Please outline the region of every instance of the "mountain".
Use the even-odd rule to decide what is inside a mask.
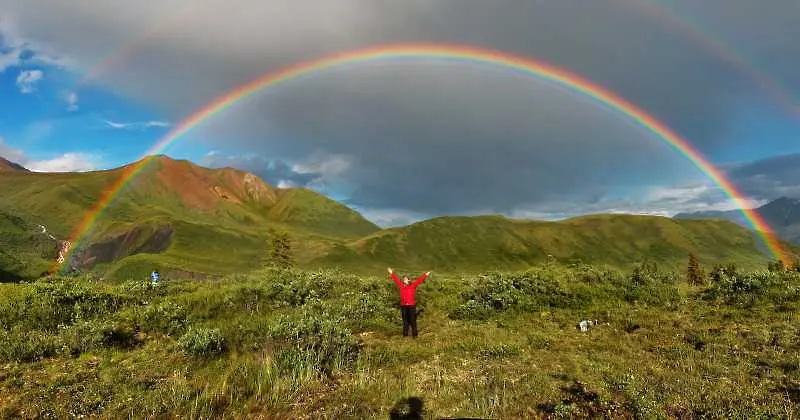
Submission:
[[[147,157],[148,161],[109,170],[75,173],[0,172],[0,247],[0,278],[14,279],[35,278],[50,269],[62,245],[74,247],[69,267],[96,270],[109,279],[145,278],[153,268],[167,275],[211,275],[250,270],[262,266],[268,254],[272,229],[289,233],[294,257],[299,265],[307,267],[338,265],[357,271],[380,272],[386,265],[408,270],[473,271],[520,268],[550,260],[603,264],[624,267],[646,260],[672,268],[684,267],[688,253],[694,252],[703,264],[735,262],[744,267],[764,267],[769,259],[751,231],[724,220],[678,220],[653,216],[595,215],[554,222],[508,219],[501,216],[459,217],[439,217],[403,227],[381,229],[351,209],[314,191],[300,188],[275,188],[252,174],[231,168],[212,169],[164,156]],[[68,243],[91,209],[112,191],[116,191],[109,205],[91,220],[89,234],[76,244]],[[138,175],[115,188],[132,170]]]
[[[22,171],[27,172],[28,170],[22,166],[16,163],[10,161],[0,156],[0,172],[5,171]]]
[[[532,264],[545,262],[552,258],[561,262],[578,262],[627,267],[645,260],[670,268],[684,268],[688,253],[695,253],[701,262],[708,265],[734,261],[744,267],[764,267],[769,258],[760,251],[760,245],[753,233],[728,221],[718,220],[677,220],[656,216],[614,215],[594,215],[553,222],[508,219],[501,216],[459,217],[441,217],[420,222],[404,227],[387,229],[338,247],[330,254],[315,262],[320,265],[338,264],[354,268],[363,267],[377,268],[387,266],[405,267],[416,271],[429,269],[442,271],[457,270],[473,271],[497,268],[523,268]]]
[[[800,244],[800,200],[786,197],[782,197],[766,204],[756,209],[755,210],[774,231],[780,237],[785,240],[796,244]],[[746,227],[751,228],[740,211],[716,211],[712,212],[681,213],[674,216],[675,219],[720,219],[729,220]]]
[[[189,272],[212,273],[246,270],[260,266],[267,254],[269,228],[288,231],[295,239],[298,262],[319,256],[333,243],[355,239],[376,232],[379,228],[349,208],[310,190],[274,188],[253,174],[230,168],[211,169],[163,156],[149,157],[136,177],[124,184],[111,202],[93,222],[91,232],[74,253],[74,264],[80,268],[94,268],[106,270],[119,277],[150,272],[152,268]],[[142,161],[116,169],[81,173],[42,173],[10,171],[0,173],[0,210],[12,214],[23,214],[27,219],[46,226],[56,238],[68,239],[90,209],[117,185],[122,176],[138,168]]]

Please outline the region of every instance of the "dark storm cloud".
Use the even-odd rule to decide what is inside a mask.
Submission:
[[[230,1],[164,2],[0,0],[0,5],[27,35],[55,45],[81,63],[94,63],[139,33],[160,33],[130,49],[132,53],[98,75],[96,82],[153,106],[171,120],[179,120],[212,99],[252,78],[297,62],[337,51],[385,43],[430,42],[469,44],[535,58],[570,70],[612,90],[666,122],[706,155],[738,147],[727,139],[735,106],[766,97],[757,84],[691,34],[671,24],[643,0],[479,1],[475,0],[403,1],[346,0],[322,2],[272,1]],[[447,212],[509,212],[523,208],[534,212],[560,205],[590,209],[640,205],[644,187],[697,180],[702,174],[650,134],[587,99],[507,71],[457,64],[395,62],[333,70],[287,84],[233,106],[192,133],[193,138],[215,148],[229,146],[307,166],[324,166],[330,155],[342,156],[335,172],[321,172],[315,181],[350,191],[349,203],[364,208],[405,210],[428,214]],[[780,76],[797,66],[800,56],[793,40],[800,39],[800,14],[794,0],[712,0],[700,6],[682,0],[669,6],[696,21],[714,23],[700,29],[747,39],[735,45],[760,58]],[[619,188],[631,191],[632,199],[617,199]],[[759,139],[767,149],[770,141]]]
[[[800,198],[800,154],[792,154],[736,165],[727,169],[728,178],[745,194],[762,200],[773,200],[781,197]]]

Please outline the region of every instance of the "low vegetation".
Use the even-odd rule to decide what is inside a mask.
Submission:
[[[582,265],[564,266],[553,263],[517,272],[491,272],[473,276],[434,276],[418,290],[420,336],[415,340],[402,336],[395,286],[383,277],[361,277],[335,270],[305,271],[276,267],[214,280],[165,279],[157,287],[145,282],[108,283],[89,277],[49,278],[30,283],[0,284],[0,418],[136,417],[380,418],[421,405],[424,417],[549,418],[621,417],[626,418],[783,418],[800,416],[800,307],[800,273],[772,265],[769,270],[746,272],[733,267],[707,269],[699,281],[697,266],[682,273],[663,272],[647,263],[627,272]],[[599,320],[584,333],[577,328],[580,320]]]

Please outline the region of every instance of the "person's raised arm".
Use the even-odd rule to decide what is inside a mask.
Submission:
[[[429,271],[428,271],[421,276],[412,283],[411,286],[417,286],[423,282],[429,277],[431,272]]]
[[[395,284],[400,288],[402,287],[402,282],[392,268],[387,268],[387,270]]]

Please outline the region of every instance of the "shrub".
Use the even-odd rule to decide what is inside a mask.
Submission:
[[[727,304],[736,306],[749,307],[762,300],[766,300],[778,304],[790,304],[795,302],[800,292],[798,285],[800,278],[796,273],[787,271],[762,271],[750,273],[740,273],[729,270],[721,270],[713,276],[714,283],[706,293],[705,298],[720,300]]]
[[[134,346],[136,342],[135,337],[136,333],[133,327],[118,321],[110,320],[105,320],[101,321],[83,321],[75,324],[67,328],[62,332],[61,337],[63,341],[63,349],[73,355],[77,355],[90,350],[100,348],[129,348]]]
[[[141,328],[147,331],[157,331],[169,334],[179,334],[185,330],[188,320],[188,316],[186,310],[180,305],[168,301],[153,305],[149,305],[141,310],[139,317],[139,323]]]
[[[178,342],[181,349],[184,353],[195,356],[210,356],[223,353],[226,349],[224,337],[219,329],[199,328],[192,327],[181,337]]]
[[[269,329],[269,336],[283,344],[281,350],[292,347],[293,360],[301,360],[319,372],[328,372],[349,367],[355,360],[358,354],[358,341],[343,324],[344,319],[333,317],[328,313],[319,313],[315,314],[310,311],[305,311],[298,317],[280,316]]]
[[[396,298],[389,297],[387,293],[373,292],[364,293],[362,292],[348,292],[343,295],[341,301],[345,303],[336,306],[338,314],[346,319],[347,325],[354,329],[363,331],[364,330],[386,328],[400,317],[397,308]],[[328,311],[335,311],[335,309],[331,309]]]
[[[49,334],[36,331],[25,331],[20,328],[15,328],[9,331],[3,331],[0,335],[0,359],[5,361],[32,362],[56,355],[59,347],[55,337]]]
[[[96,287],[90,287],[84,283],[58,280],[51,283],[46,282],[36,283],[10,311],[4,311],[3,322],[13,325],[17,323],[24,323],[28,328],[51,331],[55,331],[59,326],[70,325],[81,319],[92,319],[115,312],[121,308],[129,301],[126,297],[100,290]]]
[[[331,285],[331,278],[324,272],[304,272],[296,270],[280,270],[282,271],[271,270],[272,274],[276,276],[269,286],[268,297],[276,302],[280,306],[300,306],[305,304],[312,299],[320,299],[328,296]]]
[[[472,289],[462,293],[462,304],[450,312],[450,317],[456,319],[466,319],[485,320],[493,313],[506,311],[513,308],[526,312],[531,312],[546,308],[555,307],[567,308],[580,307],[587,303],[586,296],[577,295],[564,289],[554,277],[553,272],[544,270],[531,270],[523,273],[506,273],[494,272],[482,276],[475,282]]]

